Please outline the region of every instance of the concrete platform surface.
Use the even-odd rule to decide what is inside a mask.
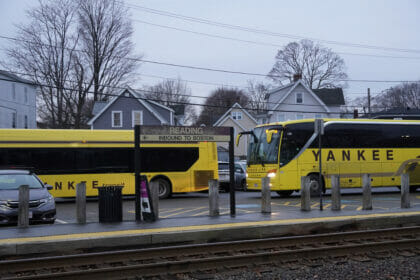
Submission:
[[[23,229],[15,227],[0,228],[0,257],[15,255],[21,255],[57,252],[67,253],[86,249],[90,250],[111,248],[115,247],[132,248],[159,246],[170,244],[187,244],[260,238],[291,235],[300,235],[312,233],[334,232],[349,229],[370,229],[391,227],[420,225],[420,207],[388,211],[371,210],[367,211],[325,211],[313,210],[309,212],[303,212],[298,210],[281,213],[264,214],[256,213],[238,215],[234,217],[227,215],[216,217],[191,217],[168,219],[161,219],[152,223],[141,222],[103,223],[41,225],[36,225]]]

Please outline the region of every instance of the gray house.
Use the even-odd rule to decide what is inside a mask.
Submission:
[[[273,122],[302,119],[307,118],[340,118],[341,114],[341,106],[345,104],[342,88],[334,88],[312,89],[308,88],[299,77],[296,75],[294,82],[280,87],[273,90],[267,94],[266,103],[267,101],[267,114],[259,115],[258,120],[259,124]]]
[[[0,70],[0,128],[24,128],[32,129],[36,128],[36,85],[32,82],[21,78],[9,72]]]
[[[91,127],[91,129],[132,129],[135,124],[146,125],[174,125],[174,110],[156,102],[144,99],[139,92],[129,88],[123,90],[114,98],[107,102],[101,101],[95,102],[93,110],[93,118],[88,123]]]

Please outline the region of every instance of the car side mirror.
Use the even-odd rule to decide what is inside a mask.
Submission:
[[[48,184],[43,185],[48,189],[46,190],[52,190],[53,188],[54,187]]]

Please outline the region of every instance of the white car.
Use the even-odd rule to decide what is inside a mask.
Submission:
[[[229,191],[230,176],[229,175],[229,162],[225,162],[219,161],[218,164],[219,183],[221,188],[226,191]],[[239,188],[243,190],[246,190],[246,164],[244,164],[239,162],[235,162],[235,188]]]

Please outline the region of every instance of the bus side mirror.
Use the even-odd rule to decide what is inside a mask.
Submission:
[[[268,145],[270,142],[271,144],[273,134],[275,134],[279,131],[275,130],[266,130],[266,137]]]
[[[240,145],[239,144],[240,137],[243,135],[241,133],[237,133],[239,134],[236,136],[236,146]]]

